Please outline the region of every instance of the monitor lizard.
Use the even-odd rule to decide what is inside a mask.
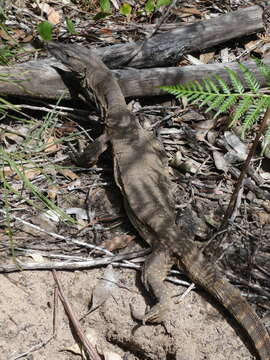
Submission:
[[[248,334],[261,360],[270,360],[270,337],[267,330],[255,312],[243,297],[238,289],[231,285],[205,257],[185,231],[180,232],[175,222],[174,212],[173,187],[169,175],[166,153],[158,140],[150,133],[142,128],[133,113],[128,110],[125,100],[117,81],[109,70],[93,51],[87,58],[81,55],[80,46],[49,42],[48,47],[49,51],[59,60],[74,72],[80,79],[86,98],[94,99],[99,107],[105,113],[105,132],[96,143],[92,144],[77,158],[77,162],[84,165],[95,162],[96,158],[106,147],[107,140],[111,143],[113,152],[115,181],[122,194],[126,211],[131,222],[142,237],[152,248],[152,252],[145,262],[142,280],[146,288],[152,292],[158,302],[142,317],[143,322],[161,322],[168,307],[168,293],[163,281],[172,264],[177,264],[196,285],[204,289],[209,293],[228,310]]]

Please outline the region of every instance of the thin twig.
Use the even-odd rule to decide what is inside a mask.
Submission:
[[[76,262],[47,262],[39,263],[35,262],[29,263],[23,263],[17,259],[18,265],[14,264],[6,265],[0,265],[0,273],[6,273],[24,270],[50,270],[54,269],[59,270],[73,270],[86,269],[103,266],[110,264],[114,264],[114,262],[118,262],[124,260],[128,260],[133,259],[139,257],[148,255],[152,251],[149,249],[139,251],[130,253],[106,257],[100,259]]]
[[[258,145],[260,138],[269,122],[270,118],[270,108],[269,106],[265,112],[263,119],[260,126],[258,130],[254,141],[243,166],[238,180],[226,211],[221,225],[219,230],[222,230],[226,228],[231,217],[232,216],[237,199],[238,193],[239,192],[243,182],[245,176],[248,170],[249,165]]]
[[[69,319],[73,326],[80,341],[91,360],[101,360],[100,356],[99,356],[94,347],[90,342],[86,336],[84,335],[83,330],[80,324],[78,319],[77,319],[73,310],[70,304],[65,296],[63,291],[62,286],[58,278],[57,273],[54,269],[53,271],[53,276],[58,288],[60,298],[67,314]]]

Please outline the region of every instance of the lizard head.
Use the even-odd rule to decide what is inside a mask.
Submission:
[[[69,68],[73,71],[80,73],[84,73],[87,66],[87,61],[89,57],[89,52],[86,51],[84,47],[75,44],[69,45],[71,44],[65,44],[51,41],[47,45],[48,50],[56,59],[60,61]]]

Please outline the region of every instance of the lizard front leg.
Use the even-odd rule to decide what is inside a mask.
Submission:
[[[107,133],[107,131],[105,131],[102,135],[98,137],[95,141],[88,145],[84,151],[80,153],[73,151],[69,154],[73,162],[77,165],[83,167],[90,167],[94,165],[97,161],[100,155],[107,149],[109,140]]]

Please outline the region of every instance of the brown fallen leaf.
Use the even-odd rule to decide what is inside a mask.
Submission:
[[[131,235],[124,234],[122,235],[116,236],[108,241],[106,241],[105,248],[110,251],[112,252],[126,247],[131,241],[135,239],[135,236]]]
[[[26,35],[24,38],[23,37],[20,41],[20,42],[25,43],[32,41],[33,37],[33,35],[31,34]]]
[[[78,177],[73,171],[67,168],[60,168],[59,170],[58,168],[58,173],[62,174],[63,175],[68,178],[73,179],[71,180],[76,180]]]
[[[197,15],[201,16],[202,14],[203,13],[199,10],[194,8],[182,7],[178,7],[171,10],[172,12],[173,13],[182,17],[185,17],[193,15]]]
[[[38,5],[41,11],[47,15],[47,18],[50,23],[54,25],[58,24],[60,22],[61,16],[59,12],[58,12],[52,7],[46,3],[40,3]]]
[[[197,140],[200,141],[204,141],[206,134],[207,136],[208,131],[214,128],[216,123],[216,121],[213,117],[212,119],[201,121],[196,124],[193,126],[196,131],[196,133],[195,135]]]
[[[23,173],[26,178],[30,180],[41,174],[41,169],[37,168],[27,169],[25,165],[22,169],[22,167],[18,167],[19,171]],[[14,176],[15,179],[18,180],[20,179],[20,176],[16,174],[16,172],[11,168],[12,167],[6,166],[1,169],[1,172],[2,170],[4,176],[8,177],[10,176]]]
[[[52,153],[56,152],[59,148],[59,146],[56,142],[56,138],[52,136],[50,137],[46,140],[46,142],[45,146],[46,146],[44,150],[47,153]]]
[[[0,37],[5,40],[8,41],[9,44],[12,45],[16,45],[16,42],[14,38],[7,32],[2,28],[1,30],[0,28]]]
[[[48,194],[47,192],[48,198],[50,198],[51,200],[55,200],[57,196],[59,190],[59,186],[57,185],[52,185],[48,187]]]
[[[48,14],[48,20],[51,24],[55,25],[60,23],[61,16],[60,16],[59,12],[55,11],[52,7],[50,11]]]
[[[209,63],[209,61],[213,59],[215,54],[215,52],[211,52],[207,53],[201,54],[199,58],[201,62],[205,64]]]
[[[255,214],[257,215],[255,215],[258,220],[260,224],[261,225],[263,226],[270,223],[270,214],[266,212],[262,211],[260,211]]]

